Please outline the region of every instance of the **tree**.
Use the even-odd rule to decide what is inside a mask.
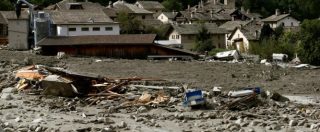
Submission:
[[[298,50],[298,54],[302,62],[307,63],[309,63],[315,65],[320,65],[320,24],[320,20],[304,20],[301,26],[301,30],[299,34],[299,38],[298,45],[299,46]]]
[[[177,0],[164,0],[162,3],[162,4],[165,8],[166,11],[174,11],[172,10],[178,11],[182,10],[182,4]]]
[[[197,35],[196,35],[194,48],[193,49],[198,52],[200,53],[204,53],[206,51],[210,51],[215,47],[212,44],[211,35],[207,29],[204,25],[201,25],[201,27]]]
[[[0,3],[0,10],[4,11],[13,10],[14,8],[14,7],[9,0],[1,0]]]
[[[128,14],[129,13],[124,12],[120,12],[117,19],[120,24],[120,28],[121,28],[120,32],[124,34],[137,34],[141,33],[142,26],[141,21],[137,19],[133,16]]]
[[[264,24],[261,30],[260,39],[260,41],[263,40],[267,39],[271,37],[273,33],[273,31],[269,25],[270,24]]]

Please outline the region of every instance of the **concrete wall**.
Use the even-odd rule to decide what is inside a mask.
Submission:
[[[8,45],[9,49],[20,50],[28,50],[29,48],[28,41],[29,25],[29,21],[24,19],[20,19],[18,20],[8,20],[8,35],[9,43]]]
[[[119,35],[120,33],[120,29],[119,24],[110,24],[108,25],[57,25],[57,36],[76,36],[93,35]],[[111,31],[107,31],[106,32],[105,27],[111,27],[114,29]],[[100,31],[93,31],[93,27],[99,27],[100,29]],[[89,28],[89,31],[82,31],[82,27],[83,29],[84,27]],[[76,31],[69,31],[69,28],[76,28]]]

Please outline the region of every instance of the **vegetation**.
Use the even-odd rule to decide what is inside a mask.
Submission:
[[[142,27],[141,21],[137,19],[133,16],[128,14],[129,13],[124,12],[120,12],[118,15],[117,21],[120,23],[120,30],[121,28],[120,32],[123,34],[137,34],[141,33]]]
[[[298,54],[302,62],[309,63],[315,65],[320,65],[320,20],[306,20],[302,23],[301,28],[301,30],[298,37],[299,38],[297,42],[298,44]]]
[[[204,53],[206,51],[210,51],[214,48],[215,48],[212,44],[211,35],[204,25],[202,25],[201,28],[195,38],[195,42],[193,50],[198,52],[200,53]]]
[[[275,9],[280,9],[280,11],[288,13],[290,12],[293,16],[294,17],[301,21],[305,19],[314,19],[319,17],[320,15],[318,8],[320,4],[320,0],[242,0],[242,6],[246,8],[244,9],[249,9],[253,12],[257,12],[261,14],[265,17],[269,16],[275,13]]]

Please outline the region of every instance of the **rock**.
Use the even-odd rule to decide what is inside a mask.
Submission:
[[[28,132],[29,129],[27,128],[19,128],[18,131],[21,132]]]
[[[303,125],[309,121],[306,119],[299,121],[297,125],[300,126],[305,126]]]
[[[101,132],[113,132],[113,129],[109,127],[107,127],[103,129],[102,128]]]
[[[15,119],[15,117],[11,114],[6,114],[4,118],[7,120]]]
[[[21,117],[18,117],[14,120],[17,122],[21,122],[23,121],[19,118]]]
[[[281,125],[277,124],[273,124],[271,125],[272,129],[272,130],[276,130],[277,131],[281,130]]]
[[[8,87],[10,88],[6,88],[2,90],[2,93],[13,93],[17,92],[17,89],[16,88]]]
[[[39,123],[43,121],[43,119],[42,118],[38,118],[38,119],[33,120],[32,123]]]
[[[260,123],[262,122],[258,121],[255,120],[249,123],[251,124],[248,125],[252,126],[256,126]]]
[[[11,94],[12,93],[2,93],[1,95],[1,99],[8,100],[12,100],[13,98]]]
[[[120,128],[126,128],[127,126],[127,124],[123,121],[121,121],[118,126]]]
[[[23,61],[24,65],[32,65],[33,64],[33,60],[30,58],[26,57],[26,59],[25,57]]]
[[[311,124],[310,127],[311,130],[318,129],[319,128],[319,124]]]
[[[290,120],[289,125],[291,127],[295,126],[299,123],[295,120]]]
[[[240,125],[243,121],[243,120],[244,119],[240,118],[236,120],[235,123]]]
[[[42,131],[42,127],[38,126],[40,127],[38,127],[33,131],[37,132],[41,132]]]
[[[90,127],[87,127],[83,128],[79,128],[74,131],[78,132],[87,132],[92,130],[92,128]]]
[[[148,109],[144,106],[140,106],[137,110],[138,113],[143,113],[148,111]]]
[[[5,128],[4,127],[3,132],[14,132],[16,131],[12,128]]]

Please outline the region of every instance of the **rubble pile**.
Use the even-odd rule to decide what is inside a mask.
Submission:
[[[206,131],[256,131],[271,130],[276,131],[281,130],[288,131],[297,129],[305,131],[316,131],[320,130],[320,114],[318,105],[305,105],[292,103],[289,99],[274,91],[266,91],[262,88],[258,87],[248,88],[249,87],[242,88],[232,91],[224,91],[222,87],[215,87],[210,91],[205,91],[200,88],[190,88],[186,85],[172,82],[161,79],[132,77],[133,78],[112,78],[104,77],[88,74],[75,73],[58,67],[50,67],[42,65],[32,65],[17,70],[10,74],[11,86],[2,90],[1,98],[7,101],[7,103],[0,105],[0,117],[4,117],[0,122],[0,131],[10,132],[11,131],[34,131],[38,132],[51,131],[63,131],[59,127],[66,123],[71,123],[76,126],[73,130],[81,132],[94,131],[132,131],[136,130],[144,131],[138,126],[134,126],[131,124],[139,124],[156,129],[165,128],[168,120],[187,131],[199,130]],[[17,116],[11,113],[1,113],[1,111],[7,111],[16,108],[20,109]],[[20,100],[20,105],[10,103],[9,100]],[[37,95],[28,100],[24,100],[21,98],[28,98],[28,95]],[[66,117],[56,118],[56,114],[61,114]],[[56,121],[52,127],[48,122]],[[47,113],[43,113],[43,108],[48,109]]]

